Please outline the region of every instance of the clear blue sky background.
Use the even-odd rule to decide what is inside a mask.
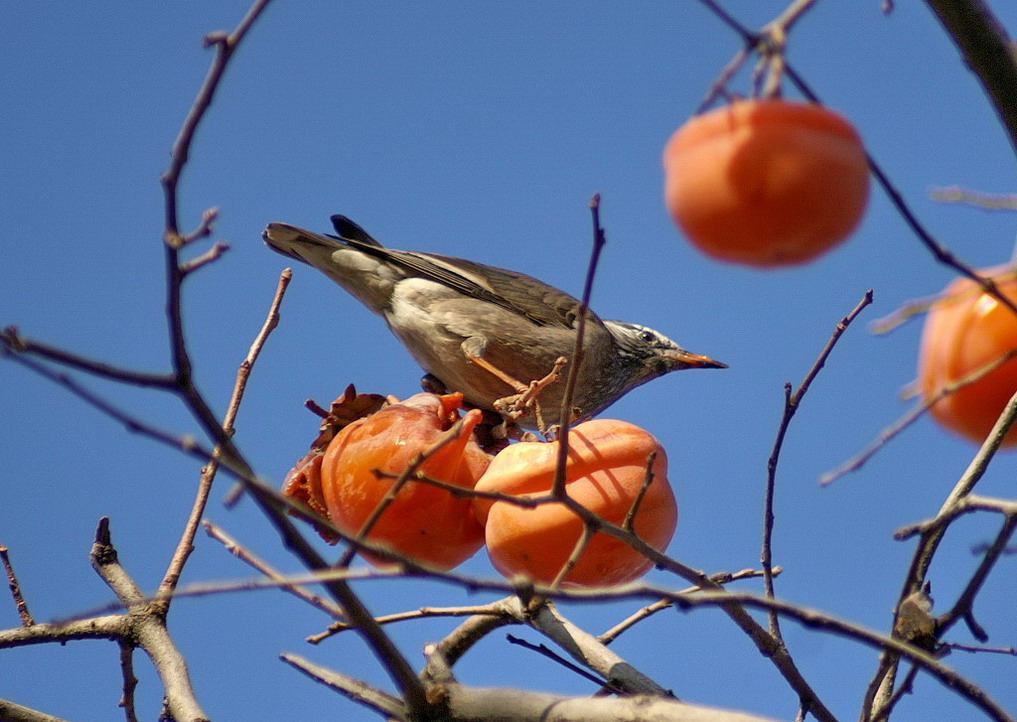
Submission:
[[[436,251],[524,271],[578,294],[591,241],[588,199],[599,190],[608,240],[592,304],[605,317],[643,322],[731,365],[730,371],[675,374],[635,391],[608,412],[655,432],[668,448],[682,516],[671,554],[708,572],[758,566],[766,461],[780,417],[784,382],[801,380],[838,320],[872,287],[877,300],[863,321],[887,314],[904,300],[936,292],[950,280],[877,190],[859,233],[845,246],[807,268],[765,273],[719,264],[697,254],[673,227],[661,204],[660,151],[669,134],[691,114],[741,41],[695,2],[606,3],[306,2],[274,4],[242,46],[195,144],[182,184],[183,225],[193,227],[208,206],[222,209],[215,236],[233,249],[185,285],[187,325],[200,387],[222,412],[238,365],[262,321],[284,259],[264,249],[259,235],[266,222],[281,221],[327,230],[329,214],[344,212],[393,247]],[[17,324],[26,335],[118,364],[159,372],[168,368],[163,300],[161,171],[212,55],[200,45],[205,32],[235,27],[248,3],[231,0],[217,3],[18,3],[5,8],[5,40],[1,47],[0,223],[5,273],[0,289],[0,324]],[[857,451],[907,408],[897,394],[913,378],[919,325],[877,338],[860,323],[849,331],[809,394],[790,431],[778,477],[775,560],[786,569],[777,586],[783,597],[885,631],[914,544],[892,540],[895,528],[933,515],[975,451],[923,419],[862,470],[831,488],[818,488],[816,477]],[[3,457],[0,542],[9,546],[31,609],[40,621],[60,618],[109,602],[112,596],[87,565],[96,520],[107,514],[124,563],[146,589],[155,589],[191,503],[199,464],[125,429],[17,364],[0,362],[0,434]],[[887,18],[877,2],[823,2],[794,29],[789,58],[827,103],[853,119],[873,153],[936,236],[977,267],[1010,257],[1016,216],[932,203],[929,188],[954,184],[990,191],[1014,191],[1014,154],[978,85],[924,5],[904,2]],[[326,404],[350,381],[365,391],[410,395],[421,372],[379,321],[311,268],[299,267],[285,302],[283,321],[255,370],[235,437],[261,474],[279,481],[315,435],[316,419],[300,406],[308,396]],[[301,639],[326,623],[318,613],[277,591],[178,601],[170,628],[190,662],[199,697],[214,719],[376,718],[276,661],[280,651],[297,651],[326,666],[387,686],[385,674],[352,634],[311,649]],[[719,612],[663,613],[618,641],[617,651],[685,700],[793,718],[797,700],[769,663]],[[120,684],[115,647],[98,641],[4,651],[0,657],[0,696],[75,720],[116,719]],[[872,650],[788,623],[788,642],[805,675],[841,719],[853,719],[876,662]],[[590,684],[493,634],[457,668],[463,682],[588,694]],[[970,547],[991,538],[999,520],[977,517],[953,526],[931,572],[938,612],[945,610],[978,563]],[[375,613],[491,600],[437,584],[371,581],[358,587]],[[282,570],[298,569],[251,503],[229,512],[220,503],[224,482],[207,515]],[[1001,563],[975,610],[996,645],[1015,645],[1012,556]],[[197,430],[175,401],[86,378],[88,387],[177,435]],[[1017,714],[1014,657],[957,653],[945,659]],[[976,710],[927,677],[920,678],[899,719],[977,719]],[[216,543],[200,536],[185,582],[252,576]],[[414,664],[424,643],[444,636],[453,621],[407,623],[391,630]],[[601,632],[640,606],[635,603],[565,608],[588,631]],[[724,7],[753,27],[781,11],[784,2],[728,0]],[[1014,457],[995,461],[980,491],[1013,496]],[[154,720],[162,688],[141,659],[141,713]],[[1017,30],[1017,5],[991,1],[1006,26]],[[463,568],[479,576],[495,575],[482,552]],[[0,601],[0,626],[18,624],[13,604]],[[651,579],[680,588],[683,582],[656,573]],[[972,641],[960,626],[949,639]]]

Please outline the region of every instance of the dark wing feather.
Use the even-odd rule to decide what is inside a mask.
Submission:
[[[401,267],[410,274],[440,283],[469,297],[489,302],[525,317],[538,326],[575,329],[579,301],[571,296],[525,274],[489,266],[458,258],[431,254],[401,251],[385,248],[358,225],[342,215],[333,215],[331,220],[339,236],[331,236],[342,243]],[[588,320],[599,323],[597,316],[588,310]],[[484,286],[471,279],[469,275],[482,279]],[[447,266],[464,269],[459,274]]]
[[[330,219],[337,234],[343,239],[352,239],[370,245],[378,247],[383,247],[381,243],[368,234],[362,227],[343,215],[338,214],[330,216]]]
[[[467,273],[482,279],[491,290],[482,287],[465,277],[449,272],[441,266],[437,267],[443,277],[434,279],[473,297],[482,298],[526,317],[538,326],[557,327],[570,330],[575,328],[580,301],[568,294],[522,273],[481,264],[469,260],[433,254],[413,254],[423,258],[432,257],[461,268]],[[594,322],[600,322],[594,313],[587,311],[588,319]],[[479,289],[480,294],[475,293],[473,289]],[[460,280],[467,284],[461,285]]]

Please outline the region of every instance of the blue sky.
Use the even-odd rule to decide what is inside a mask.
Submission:
[[[856,474],[820,489],[816,477],[854,453],[907,409],[898,393],[914,376],[919,324],[876,338],[864,326],[907,300],[939,291],[953,274],[935,263],[877,189],[861,228],[846,245],[805,268],[764,273],[712,262],[692,249],[669,221],[661,200],[660,151],[668,137],[694,110],[741,41],[704,8],[693,2],[608,3],[312,2],[273,4],[242,46],[196,139],[180,190],[183,223],[194,228],[207,207],[221,208],[215,238],[233,246],[223,259],[187,280],[185,313],[199,387],[222,413],[239,363],[262,322],[284,260],[263,248],[260,229],[275,220],[327,231],[330,213],[347,214],[388,245],[463,257],[523,271],[578,295],[590,244],[589,199],[600,191],[608,239],[592,300],[601,316],[645,323],[731,366],[726,372],[675,374],[634,391],[607,413],[650,429],[667,447],[682,517],[670,553],[709,572],[758,566],[766,460],[779,422],[785,381],[800,382],[839,319],[872,287],[876,302],[845,336],[793,422],[780,464],[774,560],[784,567],[780,596],[885,631],[914,544],[892,541],[894,529],[934,514],[975,451],[923,419]],[[0,105],[5,108],[0,194],[5,280],[0,286],[0,324],[17,324],[25,335],[118,364],[157,372],[168,368],[163,300],[161,171],[212,55],[200,46],[204,33],[234,27],[247,8],[245,2],[144,4],[112,1],[96,5],[29,3],[6,8],[8,34],[0,50]],[[906,2],[884,17],[878,4],[824,1],[791,34],[789,59],[825,102],[853,120],[874,155],[936,237],[974,266],[990,266],[1011,257],[1015,216],[932,202],[929,189],[952,184],[998,193],[1014,191],[1014,154],[980,88],[926,7]],[[0,363],[0,434],[5,465],[0,527],[35,617],[52,620],[106,603],[112,597],[87,564],[97,518],[108,514],[122,559],[146,590],[158,584],[190,504],[199,464],[134,434],[16,364]],[[237,426],[237,443],[264,476],[279,481],[316,434],[316,420],[301,407],[305,397],[327,403],[352,381],[363,391],[410,395],[421,372],[378,320],[313,269],[299,267],[285,301],[282,321],[257,366]],[[306,680],[276,660],[286,650],[384,686],[388,679],[352,635],[312,649],[301,640],[324,626],[319,614],[276,591],[179,601],[170,628],[189,659],[200,699],[215,719],[276,719],[300,713],[372,720],[372,714]],[[718,612],[664,613],[617,642],[618,652],[684,699],[788,718],[796,712],[795,696],[734,626]],[[0,697],[74,719],[114,719],[120,690],[116,650],[107,643],[3,651]],[[791,652],[830,707],[845,720],[855,716],[876,657],[856,644],[787,624]],[[465,683],[588,693],[590,685],[495,634],[457,668]],[[952,528],[932,570],[933,593],[944,612],[978,563],[970,547],[991,538],[999,520],[972,516]],[[435,583],[376,582],[359,587],[377,614],[431,605],[474,604],[490,598]],[[221,486],[207,515],[280,569],[298,570],[252,504],[224,510]],[[87,378],[88,387],[177,435],[197,427],[172,399]],[[1015,645],[1011,557],[983,590],[976,611],[996,646]],[[945,660],[1017,712],[1013,657],[956,653]],[[973,708],[929,678],[920,678],[899,719],[975,719]],[[200,536],[185,582],[249,577],[251,573],[215,543]],[[609,628],[639,604],[565,607],[565,613],[593,633]],[[392,633],[415,664],[423,643],[445,635],[452,621],[403,624]],[[783,9],[783,2],[730,0],[723,6],[750,26],[761,25]],[[979,491],[1012,496],[1013,455],[998,456]],[[161,688],[140,660],[142,714],[156,717]],[[1017,29],[1017,5],[992,0],[1004,26]],[[479,576],[495,575],[482,552],[463,568]],[[0,627],[18,624],[13,604],[0,604]],[[960,626],[950,640],[971,642]],[[655,572],[659,584],[684,585]]]

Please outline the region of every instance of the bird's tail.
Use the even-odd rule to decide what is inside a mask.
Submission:
[[[316,268],[338,283],[376,313],[382,313],[390,302],[393,284],[399,275],[392,272],[389,258],[393,252],[386,249],[356,224],[344,217],[338,215],[332,217],[333,224],[341,235],[337,237],[318,233],[284,223],[269,223],[261,236],[269,248],[283,255]]]

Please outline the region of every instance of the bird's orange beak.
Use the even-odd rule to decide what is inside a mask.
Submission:
[[[679,352],[669,353],[668,355],[672,360],[680,363],[687,368],[717,368],[719,369],[728,368],[728,365],[713,359],[707,356],[694,354],[683,350]]]

